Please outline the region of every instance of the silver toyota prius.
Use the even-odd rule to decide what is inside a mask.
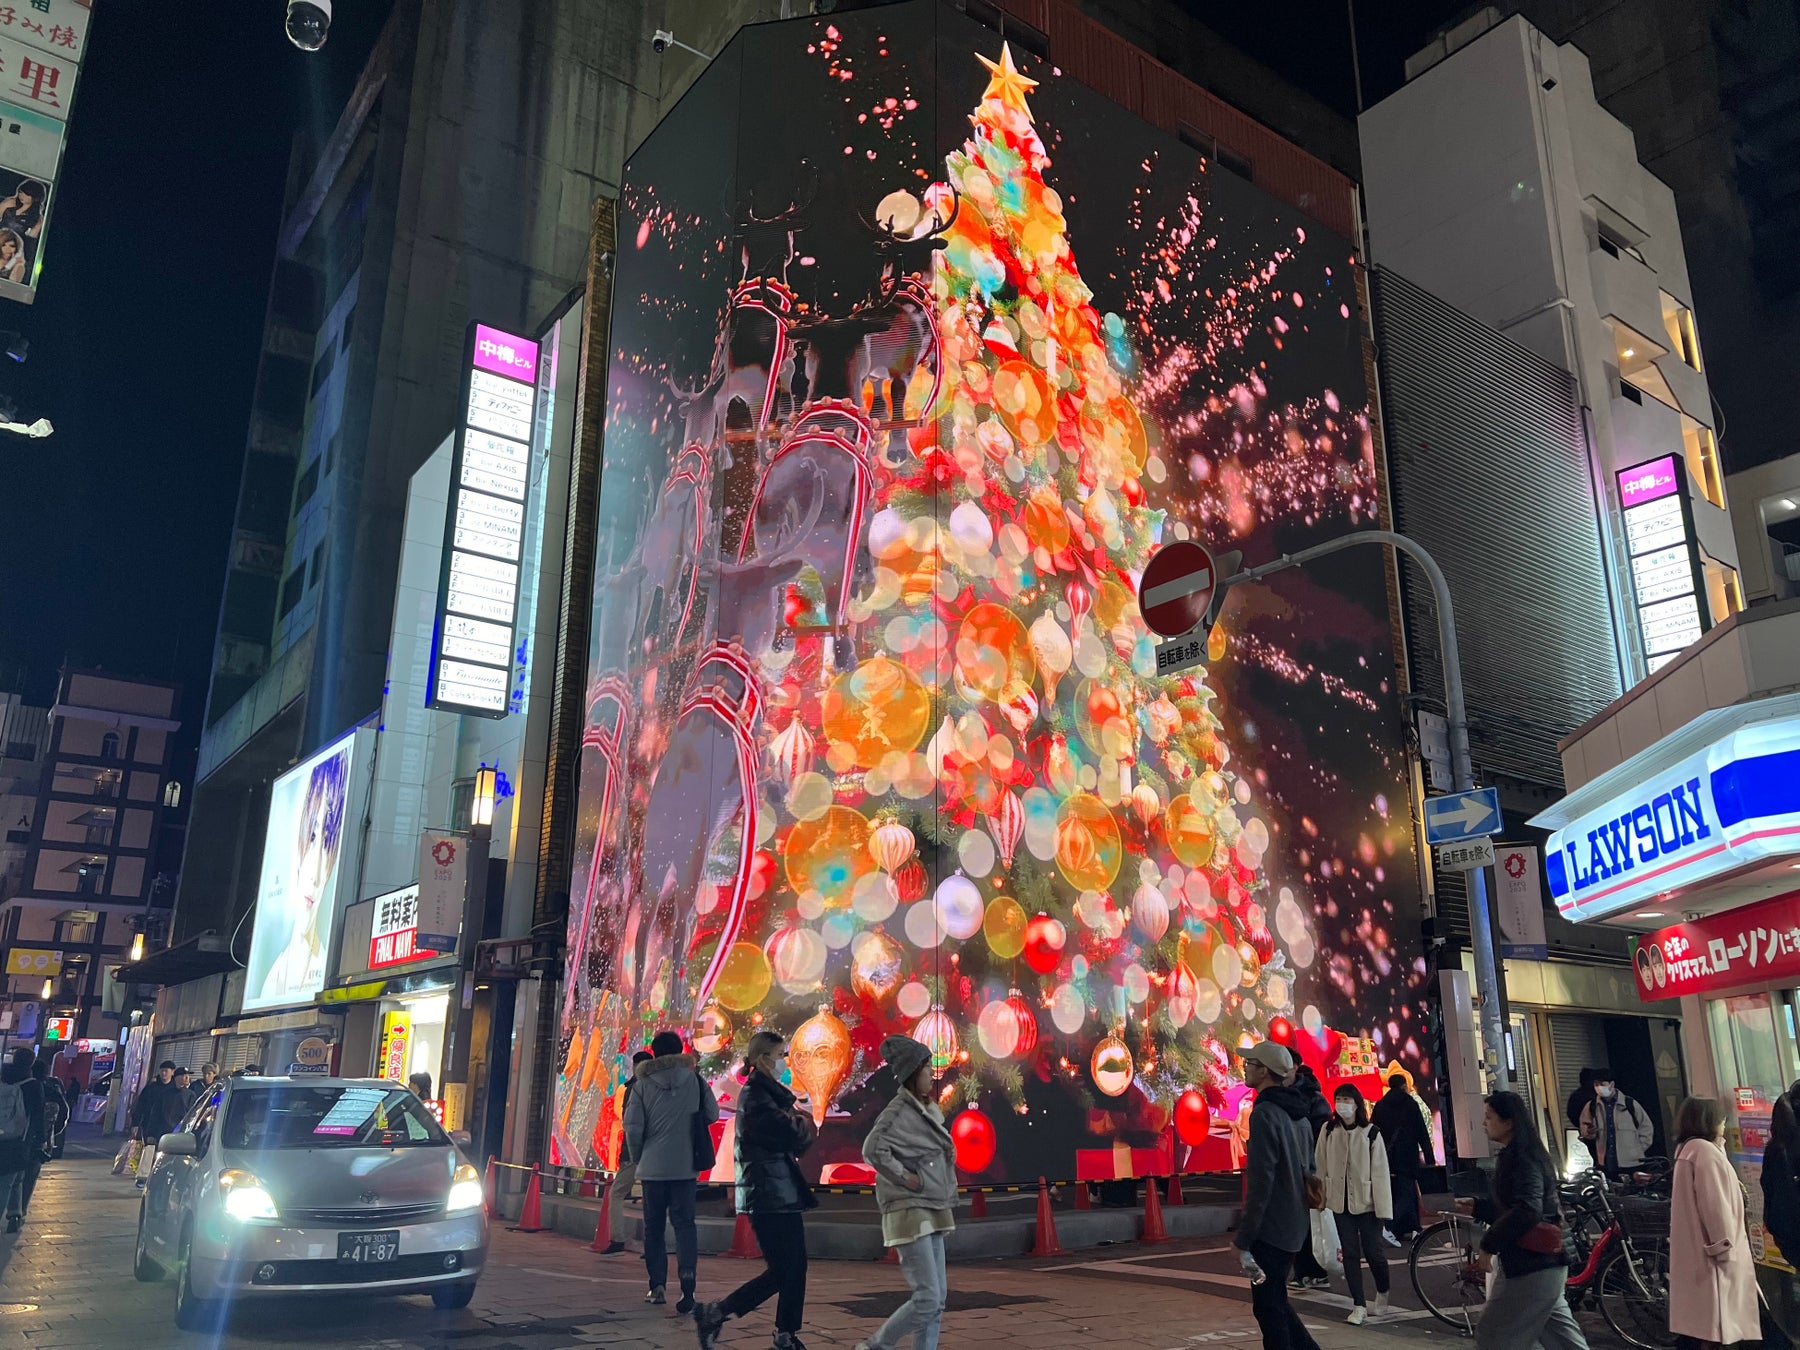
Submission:
[[[264,1295],[318,1292],[429,1293],[439,1308],[461,1308],[469,1303],[486,1258],[488,1228],[481,1177],[421,1101],[396,1083],[364,1079],[239,1077],[225,1080],[191,1108],[178,1131],[163,1135],[141,1205],[134,1266],[138,1280],[176,1279],[176,1323],[185,1330],[208,1329],[236,1300]]]

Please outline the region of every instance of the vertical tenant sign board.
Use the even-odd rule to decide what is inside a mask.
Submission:
[[[1678,456],[1670,455],[1623,470],[1617,475],[1643,650],[1649,672],[1654,673],[1703,634],[1707,625],[1700,606],[1703,589],[1693,527],[1685,464]]]
[[[0,6],[0,295],[24,303],[34,302],[50,208],[57,185],[67,127],[81,60],[85,54],[90,14],[90,0],[19,0]]]
[[[443,558],[426,703],[428,707],[497,719],[507,714],[512,679],[530,473],[530,448],[535,416],[538,343],[477,323],[471,325],[465,365],[464,416],[452,464]]]

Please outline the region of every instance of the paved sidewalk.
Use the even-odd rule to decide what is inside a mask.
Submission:
[[[347,1350],[557,1350],[602,1346],[615,1350],[661,1350],[695,1345],[690,1322],[641,1303],[645,1275],[638,1257],[596,1257],[580,1243],[551,1233],[524,1235],[497,1229],[486,1275],[469,1310],[438,1313],[425,1298],[260,1300],[238,1312],[219,1339],[185,1334],[174,1329],[170,1284],[138,1285],[130,1273],[138,1199],[129,1178],[113,1178],[96,1145],[74,1144],[69,1157],[46,1168],[23,1233],[0,1237],[0,1346],[48,1350],[158,1350],[216,1345],[232,1350],[282,1346],[343,1347]],[[1122,1246],[1056,1260],[954,1263],[942,1344],[949,1350],[964,1346],[1134,1350],[1261,1346],[1241,1280],[1223,1238],[1153,1247]],[[804,1340],[812,1347],[849,1347],[872,1332],[905,1295],[898,1268],[880,1263],[817,1262],[812,1267]],[[1403,1350],[1407,1343],[1470,1344],[1422,1314],[1402,1312],[1386,1325],[1350,1329],[1340,1321],[1349,1304],[1342,1295],[1305,1295],[1300,1305],[1317,1341],[1328,1350]],[[705,1258],[701,1264],[701,1296],[715,1298],[759,1268],[750,1262]],[[772,1303],[762,1314],[728,1325],[722,1347],[768,1346]]]

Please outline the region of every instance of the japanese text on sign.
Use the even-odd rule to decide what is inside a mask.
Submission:
[[[1762,979],[1800,975],[1800,891],[1735,911],[1669,927],[1643,936],[1638,942],[1633,964],[1642,998],[1662,999],[1741,986]]]

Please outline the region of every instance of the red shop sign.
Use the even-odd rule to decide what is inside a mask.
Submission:
[[[1769,979],[1800,977],[1800,890],[1732,911],[1672,926],[1642,936],[1636,942],[1633,964],[1640,997],[1650,1001],[1739,987]]]

